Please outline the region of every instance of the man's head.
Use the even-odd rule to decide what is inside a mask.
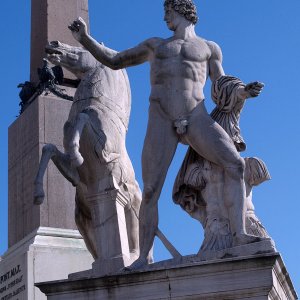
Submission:
[[[196,24],[198,20],[197,14],[197,10],[195,5],[192,0],[165,0],[164,5],[165,9],[168,7],[172,7],[175,11],[186,18],[186,19],[194,24]]]

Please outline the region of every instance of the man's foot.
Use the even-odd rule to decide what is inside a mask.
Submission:
[[[147,258],[140,258],[138,259],[129,266],[124,268],[123,270],[126,271],[133,271],[138,270],[148,265],[148,261]]]
[[[263,241],[268,239],[270,238],[267,238],[259,237],[247,234],[241,234],[233,237],[233,246],[238,246],[253,243]]]
[[[134,262],[139,258],[139,251],[135,249],[134,250],[130,250],[130,259],[133,263]]]

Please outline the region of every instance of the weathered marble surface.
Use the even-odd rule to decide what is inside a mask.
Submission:
[[[43,178],[50,158],[60,171],[76,188],[76,223],[89,249],[96,261],[97,268],[100,272],[101,262],[111,260],[110,271],[120,269],[135,260],[139,254],[138,235],[138,217],[141,200],[141,193],[135,178],[134,171],[125,146],[125,139],[129,120],[131,105],[131,96],[129,83],[125,70],[113,71],[95,60],[89,52],[79,47],[74,47],[58,42],[51,42],[46,48],[49,60],[53,63],[62,66],[75,74],[81,81],[76,91],[68,119],[64,126],[64,152],[62,152],[53,145],[49,144],[44,147],[38,174],[35,181],[35,203],[40,204],[44,201]],[[107,243],[111,237],[119,239],[121,243]],[[114,264],[115,257],[120,257],[123,262]]]
[[[225,257],[229,255],[234,256],[243,255],[243,247],[234,244],[234,237],[231,224],[230,208],[224,195],[225,191],[224,187],[225,183],[224,171],[217,165],[205,159],[190,147],[179,171],[173,189],[173,199],[175,203],[180,205],[190,216],[197,220],[202,224],[205,234],[204,240],[198,254],[201,258],[206,259]],[[231,76],[222,76],[219,80],[214,83],[212,87],[212,93],[216,106],[211,115],[212,119],[222,126],[234,143],[237,151],[241,152],[246,149],[246,144],[242,136],[239,124],[240,114],[243,108],[245,101],[238,98],[235,94],[235,87],[243,84],[240,80]],[[261,159],[254,157],[244,157],[245,172],[243,181],[246,189],[245,225],[245,229],[248,234],[264,239],[259,243],[248,244],[247,247],[252,248],[252,254],[264,252],[275,252],[275,246],[266,230],[255,213],[252,197],[252,191],[254,187],[271,178],[265,163]]]
[[[44,56],[44,46],[50,41],[57,39],[61,41],[75,46],[79,46],[67,29],[67,25],[80,14],[88,24],[89,23],[88,8],[88,0],[64,0],[62,6],[62,1],[50,0],[31,0],[31,45],[30,68],[30,82],[38,82],[37,68],[41,67]],[[65,71],[65,83],[70,84],[72,80],[77,79],[71,72]]]
[[[39,227],[51,227],[65,229],[76,229],[74,218],[75,203],[74,205],[75,190],[72,186],[58,171],[53,164],[49,165],[48,171],[45,175],[45,201],[43,205],[39,207],[34,205],[32,199],[34,191],[34,179],[38,169],[43,146],[48,143],[54,143],[59,149],[63,149],[63,141],[61,131],[70,111],[71,102],[66,100],[62,100],[52,95],[47,95],[42,94],[28,107],[24,113],[15,120],[8,130],[8,243],[9,248]],[[74,89],[68,88],[66,92],[69,94],[74,94]]]
[[[204,263],[198,262],[191,257],[187,257],[185,263],[178,266],[167,266],[163,267],[158,264],[154,264],[152,271],[142,271],[129,274],[121,274],[99,278],[75,280],[67,280],[37,284],[41,291],[48,295],[47,300],[67,300],[72,299],[83,300],[90,299],[88,300],[100,299],[104,300],[135,299],[151,300],[158,299],[178,299],[185,300],[189,299],[200,300],[226,299],[279,300],[296,300],[297,296],[285,267],[281,258],[277,253],[273,255],[262,255],[233,259],[218,260]]]
[[[220,205],[226,205],[229,229],[231,233],[230,246],[239,246],[265,240],[266,237],[252,235],[246,231],[246,214],[247,208],[246,187],[244,182],[245,162],[238,152],[237,145],[243,146],[243,141],[239,135],[239,129],[231,126],[229,121],[229,128],[218,124],[207,112],[204,106],[204,88],[207,76],[212,80],[213,86],[217,87],[215,100],[219,108],[226,112],[238,103],[243,103],[246,99],[258,96],[262,90],[264,85],[259,82],[245,84],[236,78],[226,76],[222,66],[222,51],[217,44],[197,36],[195,30],[195,25],[198,19],[195,4],[190,0],[166,0],[164,4],[165,14],[164,19],[168,27],[174,34],[169,38],[151,38],[130,49],[118,52],[98,43],[88,34],[87,25],[81,17],[76,20],[69,26],[75,39],[81,43],[99,61],[111,69],[116,70],[148,62],[150,66],[151,88],[148,126],[142,156],[143,181],[144,187],[139,226],[140,234],[140,258],[129,268],[138,269],[147,263],[147,256],[151,247],[158,228],[158,202],[168,169],[179,142],[190,145],[195,152],[207,161],[216,165],[222,171],[217,171],[223,191]],[[225,79],[225,85],[223,78],[229,78],[229,86]],[[225,241],[225,247],[229,247],[229,241]]]
[[[41,281],[48,281],[68,278],[68,274],[72,272],[78,272],[90,268],[93,260],[86,248],[83,239],[77,230],[73,230],[44,227],[40,227],[28,235],[13,246],[4,254],[0,263],[0,299],[10,299],[14,300],[18,299],[27,300],[45,300],[46,297],[34,284]]]

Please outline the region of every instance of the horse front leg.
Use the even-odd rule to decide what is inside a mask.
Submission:
[[[43,179],[50,159],[59,151],[55,145],[51,144],[47,144],[43,147],[42,151],[42,155],[41,158],[37,175],[34,182],[34,204],[39,205],[43,203],[45,196],[45,194],[43,186]]]
[[[72,167],[72,162],[69,155],[65,154],[58,150],[56,146],[52,144],[46,144],[43,148],[38,173],[35,179],[34,184],[34,204],[39,205],[43,203],[45,196],[43,185],[43,179],[50,159],[51,159],[63,176],[75,186],[77,186],[79,182],[79,175],[77,170],[73,165]]]

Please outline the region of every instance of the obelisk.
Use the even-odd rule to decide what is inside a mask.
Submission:
[[[67,278],[68,274],[91,268],[92,258],[86,248],[82,238],[77,229],[74,221],[75,207],[75,189],[57,170],[52,161],[49,165],[44,181],[44,186],[46,195],[44,204],[40,206],[33,205],[33,184],[38,168],[43,146],[48,143],[55,144],[59,149],[63,149],[63,125],[67,119],[72,102],[58,97],[50,93],[43,93],[34,100],[9,128],[9,160],[8,164],[9,186],[9,193],[8,234],[9,248],[2,258],[0,265],[0,299],[12,299],[41,300],[47,298],[34,286],[36,282]],[[49,41],[58,40],[73,45],[77,45],[67,27],[70,22],[81,15],[88,23],[88,0],[32,0],[31,17],[31,71],[30,78],[31,82],[38,83],[37,68],[42,66],[42,58],[45,57],[44,48]],[[72,86],[73,77],[65,71],[64,88],[68,94],[74,94],[75,90]]]
[[[88,0],[31,0],[31,49],[30,80],[35,83],[38,79],[37,74],[37,68],[41,67],[42,59],[44,56],[44,50],[45,46],[49,41],[58,40],[64,43],[76,46],[80,46],[78,42],[73,38],[71,33],[67,27],[74,19],[80,16],[89,24],[88,9]],[[64,78],[66,83],[68,84],[70,80],[74,80],[74,75],[64,69]]]
[[[69,112],[71,102],[62,99],[51,94],[39,96],[9,128],[9,246],[13,245],[39,227],[48,227],[68,229],[76,229],[74,218],[74,188],[70,185],[51,163],[44,182],[46,190],[46,200],[43,206],[38,207],[33,204],[33,181],[37,171],[42,147],[47,143],[53,143],[61,149],[63,145],[63,126]],[[52,0],[32,0],[31,17],[31,81],[37,82],[37,68],[42,66],[42,59],[46,56],[44,50],[45,46],[49,41],[58,40],[73,45],[77,44],[67,27],[70,22],[79,15],[88,20],[88,0],[66,0],[62,1]],[[64,70],[66,85],[74,78]],[[73,89],[67,89],[67,93],[74,93]]]

